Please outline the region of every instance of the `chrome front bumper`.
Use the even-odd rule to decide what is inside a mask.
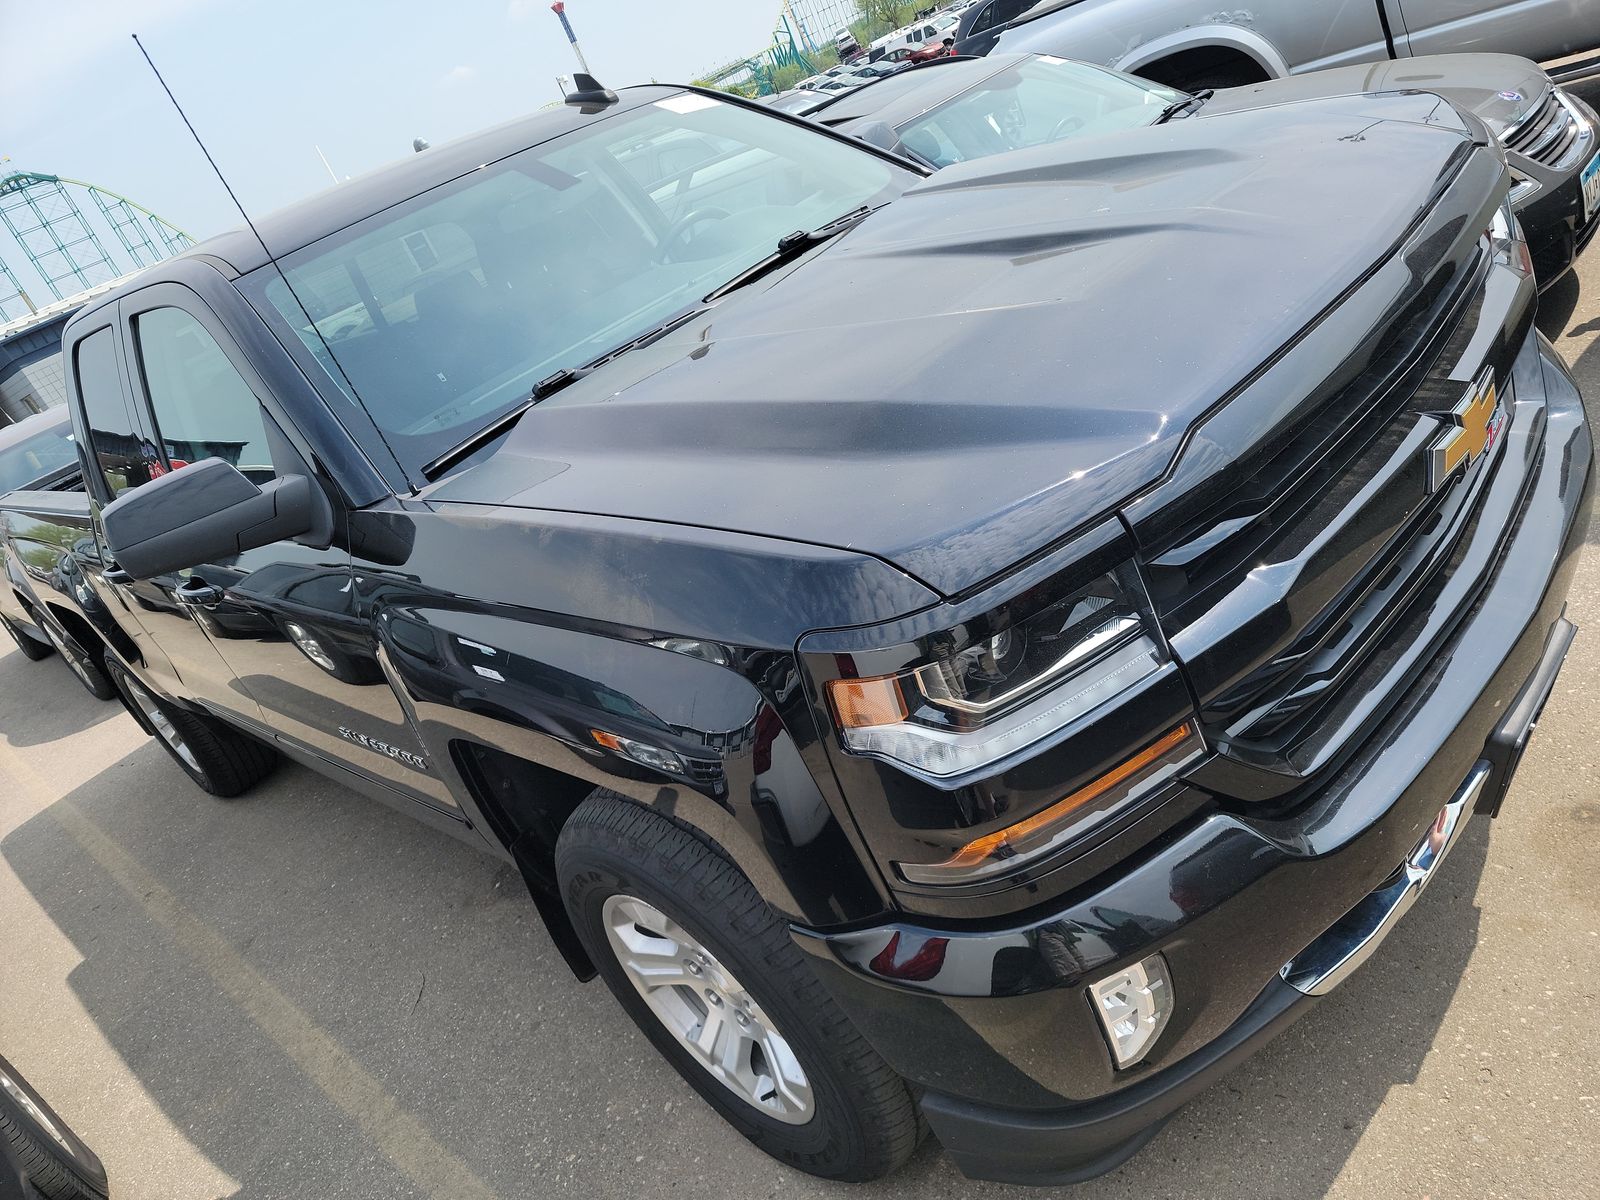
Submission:
[[[1307,996],[1322,996],[1333,990],[1370,957],[1428,886],[1459,837],[1474,810],[1494,816],[1551,693],[1578,629],[1563,617],[1554,624],[1536,670],[1512,704],[1460,787],[1396,872],[1279,971],[1284,982]]]
[[[1348,978],[1374,952],[1421,895],[1457,841],[1493,774],[1492,764],[1480,758],[1454,797],[1441,809],[1436,820],[1390,881],[1365,897],[1361,903],[1281,969],[1281,978],[1292,987],[1308,996],[1324,996]]]

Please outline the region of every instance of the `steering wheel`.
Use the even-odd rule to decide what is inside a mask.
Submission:
[[[1059,140],[1078,129],[1083,127],[1085,123],[1083,118],[1075,115],[1069,115],[1058,122],[1051,134],[1051,141]]]
[[[656,258],[661,262],[673,261],[674,252],[681,245],[686,248],[689,243],[689,231],[700,222],[711,220],[724,220],[731,216],[727,210],[715,207],[703,207],[693,209],[673,222],[663,237],[656,250]]]

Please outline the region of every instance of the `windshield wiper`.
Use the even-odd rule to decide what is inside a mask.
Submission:
[[[508,433],[532,407],[588,375],[601,366],[628,352],[653,342],[677,329],[705,310],[701,304],[695,304],[631,339],[576,367],[565,367],[539,381],[525,400],[486,426],[455,445],[422,467],[422,476],[430,482],[480,449]]]
[[[1181,114],[1185,115],[1198,109],[1215,94],[1215,89],[1208,88],[1187,96],[1180,100],[1166,106],[1152,124],[1160,125]]]
[[[766,275],[801,256],[819,244],[850,230],[877,209],[864,205],[809,231],[797,230],[779,239],[774,252],[745,270],[706,296],[707,303],[716,300]]]

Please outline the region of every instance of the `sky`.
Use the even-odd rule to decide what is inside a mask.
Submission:
[[[0,87],[0,173],[21,169],[79,179],[126,195],[198,238],[238,225],[240,219],[130,39],[137,33],[248,210],[255,216],[332,185],[318,146],[340,177],[358,174],[410,152],[414,136],[437,143],[542,107],[556,99],[555,76],[577,69],[573,55],[546,0],[0,0],[0,44],[6,52]],[[607,86],[687,80],[769,45],[779,0],[567,0],[567,10],[594,74]],[[0,255],[30,284],[18,252],[0,229]]]

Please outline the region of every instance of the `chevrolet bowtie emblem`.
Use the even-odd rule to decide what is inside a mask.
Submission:
[[[1484,372],[1459,404],[1448,414],[1442,414],[1453,424],[1432,447],[1430,453],[1429,492],[1435,492],[1457,470],[1469,465],[1494,447],[1502,431],[1506,415],[1501,411],[1493,370]]]

